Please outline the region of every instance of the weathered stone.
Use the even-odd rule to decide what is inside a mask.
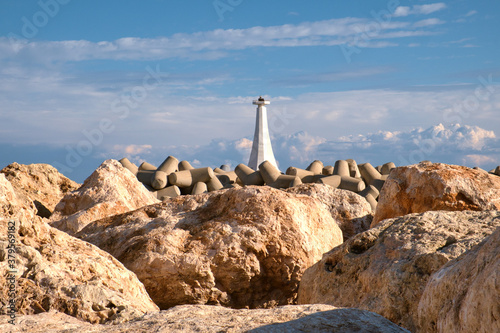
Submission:
[[[427,284],[419,303],[418,312],[418,331],[427,333],[438,332],[449,332],[464,333],[481,331],[482,332],[500,332],[500,236],[500,227],[493,234],[487,237],[484,241],[450,262],[433,274]]]
[[[66,194],[79,188],[80,184],[69,179],[60,173],[53,167],[47,164],[38,164],[24,165],[16,163],[12,163],[4,168],[0,171],[11,182],[18,197],[22,200],[34,201],[40,216],[49,218],[57,204]]]
[[[307,270],[302,277],[299,293],[299,304],[321,303],[344,307],[355,307],[376,312],[395,323],[414,332],[417,326],[416,317],[419,301],[429,278],[445,264],[480,242],[500,226],[500,211],[488,211],[478,212],[466,211],[460,212],[432,211],[419,214],[412,214],[397,218],[384,220],[374,228],[352,237],[343,244],[324,254],[322,260]]]
[[[8,294],[7,281],[11,281],[9,254],[15,257],[16,309],[18,314],[33,314],[52,310],[56,310],[93,323],[100,323],[113,320],[119,322],[139,317],[149,311],[158,311],[157,307],[150,299],[144,287],[135,274],[129,271],[119,262],[109,254],[90,244],[51,227],[35,214],[34,207],[27,206],[17,198],[10,183],[0,173],[0,286],[0,314],[6,314],[9,310],[7,306],[10,298]],[[15,244],[16,253],[9,253],[8,244]]]
[[[69,233],[75,233],[92,221],[109,216],[126,212],[147,205],[159,202],[153,193],[149,192],[137,179],[116,160],[106,160],[86,179],[84,183],[78,190],[68,194],[60,201],[51,217],[50,222],[52,226]]]
[[[383,192],[381,191],[377,208],[372,225],[373,226],[385,219],[409,214],[435,210],[457,211],[468,210],[478,211],[483,210],[500,210],[500,179],[480,171],[460,166],[437,163],[421,163],[416,165],[394,168],[385,183]]]
[[[71,317],[55,312],[20,317],[16,326],[8,324],[5,317],[0,317],[0,331],[18,332],[22,328],[29,332],[46,332],[61,333],[65,332],[84,333],[102,332],[106,333],[117,332],[183,332],[188,333],[202,332],[209,333],[230,332],[234,333],[243,332],[321,332],[327,333],[332,332],[342,333],[363,332],[398,333],[408,333],[408,331],[392,323],[381,316],[371,312],[355,309],[345,309],[337,308],[327,305],[291,305],[268,309],[241,309],[237,310],[218,306],[200,305],[181,305],[165,311],[147,314],[142,318],[134,321],[115,325],[93,325],[78,321]]]
[[[318,184],[304,184],[293,188],[287,189],[286,192],[290,193],[306,195],[316,199],[323,203],[328,209],[333,218],[337,223],[342,231],[344,241],[354,235],[369,229],[373,217],[369,203],[362,197],[350,191],[338,189],[332,187],[328,185]]]
[[[321,254],[342,242],[341,231],[327,209],[316,199],[302,195],[298,196],[268,187],[249,187],[207,193],[194,196],[178,197],[128,213],[111,217],[94,222],[81,231],[77,236],[100,247],[111,254],[139,276],[154,301],[163,309],[182,304],[220,304],[238,308],[243,307],[268,307],[294,303],[302,272],[321,258]]]

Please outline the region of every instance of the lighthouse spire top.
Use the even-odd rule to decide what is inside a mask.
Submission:
[[[276,167],[278,167],[273,153],[268,127],[267,114],[267,108],[264,106],[270,104],[270,100],[265,100],[261,95],[258,99],[253,101],[253,105],[257,105],[255,131],[251,154],[248,166],[257,171],[259,165],[263,162],[267,160]]]

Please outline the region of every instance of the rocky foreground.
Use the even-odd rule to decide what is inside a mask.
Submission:
[[[267,180],[272,186],[238,185],[258,175],[256,170],[244,175],[245,181],[234,179],[232,186],[199,194],[157,198],[157,194],[138,180],[137,175],[117,161],[107,159],[81,186],[66,178],[49,165],[21,165],[14,163],[0,171],[0,331],[7,332],[292,332],[499,332],[500,326],[500,177],[493,173],[456,166],[427,162],[405,167],[387,167],[377,176],[374,171],[344,175],[340,161],[329,174],[319,176],[310,170],[292,170],[294,175],[275,179],[301,178],[285,186],[275,186],[279,180]],[[9,313],[12,285],[9,243],[15,242],[15,326]],[[316,178],[320,183],[300,184]],[[352,164],[345,162],[346,173]],[[206,189],[214,184],[211,177]],[[363,183],[355,189],[349,186]]]

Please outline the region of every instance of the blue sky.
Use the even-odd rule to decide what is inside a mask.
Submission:
[[[338,159],[355,158],[359,162],[409,164],[423,159],[490,169],[500,164],[500,42],[499,25],[500,3],[496,1],[260,1],[238,0],[196,1],[129,1],[57,0],[23,1],[5,0],[0,2],[0,168],[12,162],[52,164],[69,177],[82,182],[104,159],[127,157],[138,163],[143,160],[158,164],[169,155],[189,160],[196,165],[236,164],[247,161],[253,132],[255,111],[251,101],[262,94],[272,101],[268,109],[275,153],[282,169],[292,165],[304,167],[317,157],[330,164]]]

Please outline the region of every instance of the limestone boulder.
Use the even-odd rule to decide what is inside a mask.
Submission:
[[[421,162],[423,163],[393,169],[386,181],[380,195],[372,226],[387,218],[397,217],[412,213],[420,213],[435,210],[460,211],[467,210],[477,211],[486,210],[500,210],[500,178],[482,171],[460,166],[437,163]]]
[[[77,236],[100,247],[122,262],[126,267],[136,273],[155,302],[162,310],[180,304],[217,304],[238,308],[246,307],[255,308],[291,304],[296,301],[298,285],[304,270],[318,261],[323,253],[342,242],[342,232],[323,204],[314,198],[292,194],[268,187],[250,187],[172,198],[162,203],[144,207],[135,211],[95,221],[79,232]]]
[[[418,307],[418,324],[419,332],[455,332],[459,333],[474,332],[500,332],[500,227],[495,232],[479,244],[459,257],[449,262],[439,270],[432,275],[424,291]]]
[[[419,214],[412,214],[382,221],[376,227],[355,236],[339,246],[324,254],[322,259],[304,273],[299,290],[298,304],[323,303],[341,307],[355,307],[376,312],[395,323],[412,331],[416,330],[416,317],[419,301],[429,278],[449,261],[454,259],[480,242],[500,226],[500,211],[463,212],[432,211]]]
[[[67,194],[79,188],[80,184],[69,179],[63,175],[55,168],[47,164],[34,164],[26,165],[13,163],[0,170],[13,186],[17,196],[20,200],[33,201],[37,210],[37,215],[47,218],[50,216],[58,202]]]
[[[285,190],[290,193],[307,195],[317,199],[327,206],[332,216],[337,222],[343,233],[344,241],[356,234],[368,230],[373,218],[371,207],[369,203],[361,196],[351,191],[336,188],[323,184],[304,184]]]
[[[69,332],[82,333],[103,332],[107,333],[116,332],[124,333],[147,332],[203,332],[207,333],[230,332],[236,333],[241,332],[334,332],[341,333],[364,332],[397,333],[408,333],[408,331],[392,323],[381,316],[374,313],[357,309],[342,309],[327,305],[292,305],[279,307],[271,309],[232,309],[218,306],[200,305],[181,305],[162,312],[147,314],[142,318],[134,321],[115,325],[93,325],[79,321],[71,317],[58,313],[46,313],[20,317],[16,326],[7,324],[6,318],[0,317],[0,331],[19,332],[23,329],[28,332]]]
[[[39,313],[54,310],[94,323],[113,321],[119,322],[138,317],[150,311],[157,311],[157,307],[151,300],[144,287],[135,275],[109,254],[90,244],[51,227],[40,217],[36,215],[35,206],[26,206],[16,195],[11,183],[7,181],[4,175],[0,173],[0,286],[0,314],[9,314],[10,286],[14,281],[16,295],[15,308],[18,315]]]
[[[148,191],[137,179],[131,172],[122,166],[120,162],[111,159],[105,161],[86,179],[81,187],[76,191],[69,193],[58,203],[50,220],[51,225],[70,234],[74,234],[91,222],[105,217],[130,211],[141,207],[159,202],[155,195]]]

